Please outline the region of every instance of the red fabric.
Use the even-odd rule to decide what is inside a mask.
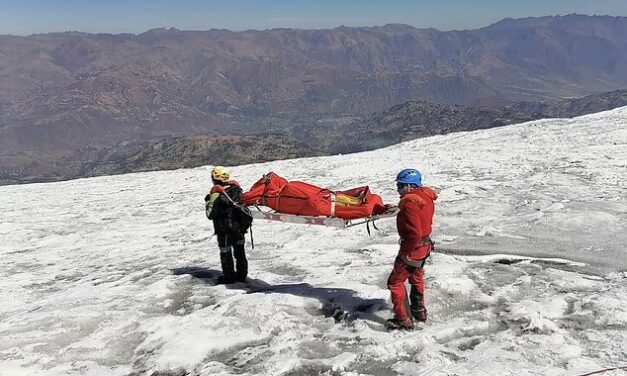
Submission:
[[[412,268],[408,269],[405,264],[398,262],[395,262],[393,270],[388,279],[388,287],[391,293],[391,298],[393,305],[393,310],[395,317],[401,320],[408,319],[410,316],[408,310],[407,292],[405,286],[405,280],[409,279],[409,283],[416,288],[419,294],[424,297],[425,290],[423,277],[424,269],[422,268]]]
[[[355,188],[344,191],[332,191],[303,182],[296,181],[290,182],[274,173],[270,172],[252,186],[250,190],[242,195],[241,203],[247,205],[261,205],[269,207],[280,213],[299,215],[332,217],[332,195],[343,194],[350,196],[357,197],[361,194],[363,197],[361,205],[342,205],[336,201],[335,208],[335,217],[346,219],[352,219],[366,217],[386,211],[380,196],[371,193],[368,186]]]
[[[223,186],[219,185],[215,185],[211,188],[210,193],[212,194],[217,192],[218,193],[223,193],[225,192],[225,188]]]
[[[239,184],[237,181],[233,180],[232,180],[225,183],[224,184],[226,185],[219,185],[217,184],[212,187],[210,191],[211,195],[213,193],[224,193],[226,190],[225,186],[238,186],[239,188]]]
[[[425,258],[428,254],[429,250],[429,246],[420,243],[424,237],[430,236],[432,231],[432,223],[435,207],[434,202],[437,198],[436,192],[427,187],[419,187],[411,190],[403,195],[399,203],[399,212],[397,216],[397,228],[401,241],[401,245],[399,255],[410,260],[419,260]]]
[[[244,193],[241,197],[240,202],[245,205],[259,205],[270,206],[268,203],[271,203],[272,207],[277,205],[277,200],[282,188],[289,182],[275,173],[271,172],[262,177],[260,180],[253,184],[253,185],[249,191]]]

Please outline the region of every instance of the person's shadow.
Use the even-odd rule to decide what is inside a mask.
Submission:
[[[336,288],[314,287],[307,283],[285,284],[272,285],[261,280],[249,278],[246,283],[225,284],[226,288],[246,290],[246,294],[267,293],[287,294],[318,299],[323,305],[321,312],[327,317],[332,317],[338,322],[342,321],[351,322],[358,318],[382,324],[386,323],[384,319],[374,314],[378,311],[390,308],[384,299],[367,299],[357,296],[356,291],[343,288]],[[186,274],[202,280],[211,285],[218,285],[217,279],[222,273],[217,270],[193,266],[170,269],[174,275],[182,275]]]
[[[174,275],[190,275],[196,278],[201,279],[208,283],[213,285],[217,285],[218,283],[217,281],[219,276],[223,273],[220,271],[206,268],[202,267],[183,267],[170,269]]]

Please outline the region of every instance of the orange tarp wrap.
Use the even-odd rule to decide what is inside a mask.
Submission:
[[[269,207],[280,213],[307,216],[317,216],[336,217],[349,220],[383,213],[386,209],[380,196],[372,194],[367,186],[355,188],[344,191],[333,191],[302,182],[296,181],[290,182],[274,173],[270,172],[252,186],[250,190],[241,196],[240,202],[245,205],[260,205]]]

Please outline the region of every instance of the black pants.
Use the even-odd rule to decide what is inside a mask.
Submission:
[[[248,265],[245,253],[245,239],[244,234],[219,234],[217,235],[220,252],[220,257],[223,274],[225,279],[228,280],[244,282],[247,276],[248,269]],[[234,265],[233,255],[235,258],[235,268]]]

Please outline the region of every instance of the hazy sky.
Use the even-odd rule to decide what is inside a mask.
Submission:
[[[387,23],[404,23],[421,28],[434,27],[442,30],[479,28],[507,17],[513,18],[574,13],[622,16],[627,16],[627,0],[335,0],[223,0],[42,0],[0,0],[0,34],[26,35],[36,33],[75,30],[79,31],[117,33],[126,32],[139,33],[152,28],[165,27],[174,27],[184,30],[205,30],[213,28],[224,28],[234,30],[259,29],[284,27],[295,28],[330,28],[342,25],[351,26],[383,25]]]

